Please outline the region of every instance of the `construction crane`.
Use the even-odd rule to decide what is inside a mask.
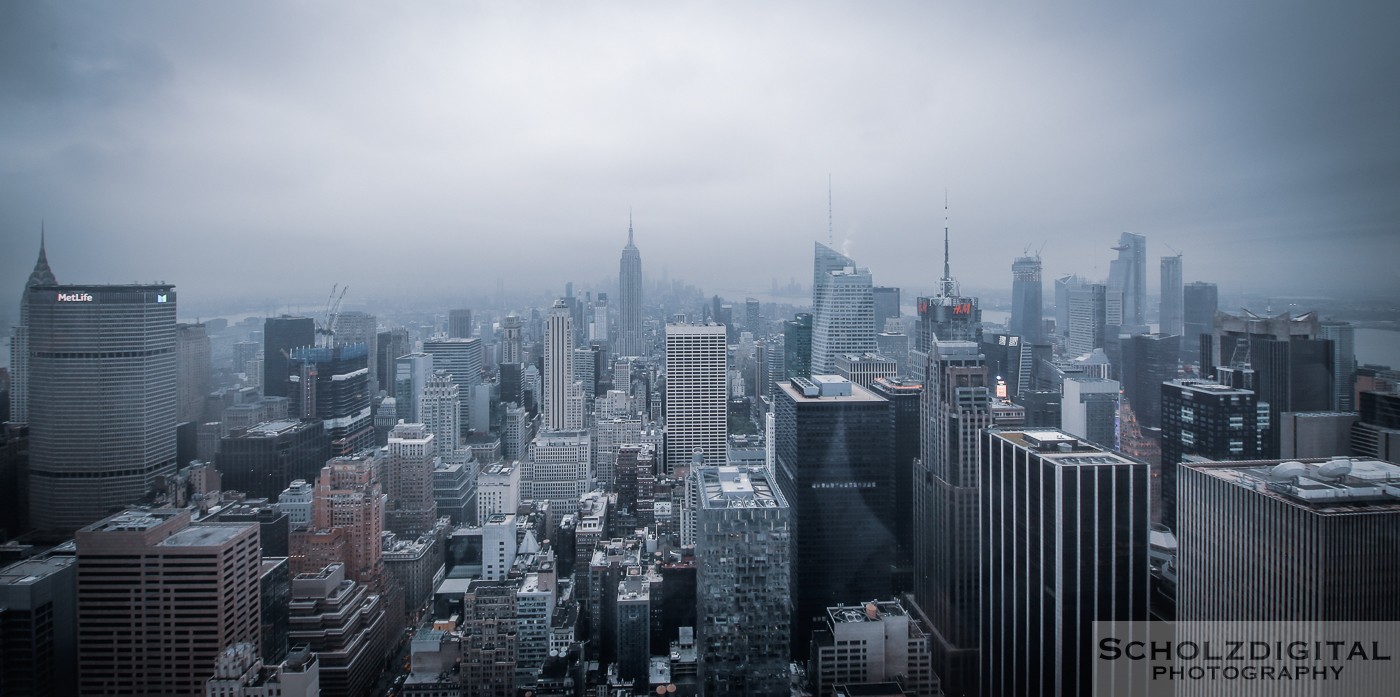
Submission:
[[[332,347],[334,344],[335,326],[338,320],[340,306],[348,289],[348,285],[342,288],[335,284],[331,291],[322,320],[316,330],[319,344],[325,347]],[[336,292],[337,289],[341,290],[337,296]]]

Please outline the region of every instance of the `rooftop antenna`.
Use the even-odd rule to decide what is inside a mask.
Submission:
[[[950,297],[956,294],[953,279],[951,275],[948,214],[948,194],[945,187],[945,234],[944,257],[944,268],[943,277],[941,280],[941,295],[945,297]]]
[[[629,206],[629,228],[628,233],[629,237],[628,244],[631,245],[633,244],[633,215],[631,206]]]
[[[826,172],[826,246],[836,246],[836,225],[833,224],[832,211],[832,172]]]

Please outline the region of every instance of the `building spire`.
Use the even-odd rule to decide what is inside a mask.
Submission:
[[[834,233],[832,195],[832,178],[829,172],[828,179],[828,222],[829,246],[834,247]]]
[[[56,285],[57,281],[46,257],[46,233],[44,224],[41,220],[41,244],[38,257],[34,268],[29,277],[26,288],[38,285]]]
[[[949,232],[948,215],[948,195],[945,187],[945,226],[944,255],[944,268],[943,277],[941,280],[941,295],[948,297],[956,295],[956,290],[954,281],[951,275],[950,258]]]
[[[629,246],[633,245],[633,216],[632,209],[629,205],[629,215],[628,244]]]

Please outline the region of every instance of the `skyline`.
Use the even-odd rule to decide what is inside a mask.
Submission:
[[[354,284],[362,298],[435,292],[492,293],[501,278],[512,295],[610,277],[630,206],[650,278],[683,278],[708,290],[766,289],[772,279],[803,278],[811,241],[826,241],[826,177],[834,178],[833,245],[872,269],[877,285],[933,286],[939,274],[943,191],[950,190],[953,272],[966,287],[1006,287],[1013,257],[1044,245],[1045,274],[1105,277],[1113,243],[1123,230],[1148,236],[1149,289],[1169,245],[1185,254],[1185,277],[1249,290],[1360,291],[1400,287],[1400,273],[1386,261],[1399,252],[1400,104],[1400,51],[1386,35],[1400,9],[1383,6],[1317,10],[1302,3],[1208,7],[929,7],[905,2],[855,10],[843,5],[498,7],[322,8],[78,4],[8,6],[0,23],[0,94],[14,107],[0,115],[0,275],[16,294],[31,263],[41,223],[66,282],[175,282],[188,298],[320,296],[334,282]],[[417,251],[413,269],[383,268],[384,255]]]

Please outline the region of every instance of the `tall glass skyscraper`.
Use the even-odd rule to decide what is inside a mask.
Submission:
[[[113,285],[91,286],[42,284],[28,287],[25,298],[29,356],[30,492],[32,523],[36,529],[70,532],[97,521],[116,509],[142,500],[174,472],[176,461],[176,296],[172,285]]]
[[[1042,276],[1042,263],[1038,255],[1016,258],[1012,265],[1013,282],[1012,289],[1012,308],[1009,327],[1010,333],[1030,343],[1039,343],[1042,339],[1043,287]]]
[[[1108,286],[1110,290],[1122,291],[1123,297],[1123,325],[1137,327],[1145,324],[1146,298],[1146,237],[1125,231],[1120,238],[1119,244],[1111,248],[1118,252],[1118,258],[1110,262]]]
[[[859,354],[875,351],[875,314],[872,276],[867,269],[856,267],[854,261],[817,242],[814,263],[812,353],[812,374],[835,374],[836,356],[843,354]]]
[[[1160,278],[1161,290],[1159,329],[1159,334],[1180,336],[1184,328],[1184,298],[1182,270],[1182,259],[1180,255],[1162,257]]]

